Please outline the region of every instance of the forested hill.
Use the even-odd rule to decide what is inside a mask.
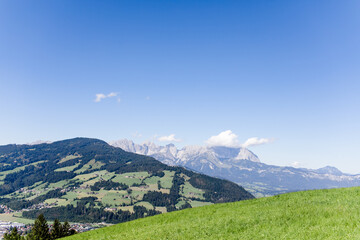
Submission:
[[[145,216],[191,207],[207,205],[214,203],[229,202],[253,198],[253,196],[238,185],[231,182],[192,172],[183,168],[168,166],[150,157],[123,151],[122,149],[113,147],[101,140],[84,138],[73,139],[55,142],[51,144],[27,145],[12,145],[0,146],[0,203],[6,205],[13,210],[27,210],[22,212],[23,217],[35,218],[37,214],[42,213],[49,219],[57,218],[72,221],[97,222],[95,221],[121,222]]]

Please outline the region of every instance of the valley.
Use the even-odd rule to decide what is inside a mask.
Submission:
[[[359,216],[357,198],[360,194],[360,188],[328,189],[289,193],[255,199],[253,195],[237,184],[225,180],[204,175],[179,166],[168,166],[151,157],[125,151],[120,148],[111,146],[101,140],[84,138],[76,138],[56,142],[34,145],[12,145],[0,146],[0,212],[0,221],[3,221],[4,231],[15,224],[23,232],[29,231],[30,225],[42,213],[51,222],[56,219],[70,222],[73,229],[80,233],[68,239],[200,239],[239,239],[269,239],[284,236],[291,239],[301,239],[308,236],[312,238],[332,238],[353,239],[360,236],[356,229],[355,219]],[[243,159],[230,159],[223,156],[252,156],[242,151],[240,155],[235,149],[217,148],[201,153],[205,156],[213,156],[212,160],[219,158],[218,164],[228,164],[232,161],[247,167],[264,166],[262,162]],[[342,177],[342,173],[333,168],[317,169],[318,174],[332,175]],[[252,189],[259,182],[245,188]],[[192,155],[186,157],[191,160]]]
[[[2,182],[0,189],[2,209],[15,218],[26,221],[33,219],[42,213],[50,220],[58,219],[62,221],[97,223],[103,222],[110,223],[116,223],[173,211],[181,209],[210,205],[214,203],[234,201],[253,198],[253,196],[237,185],[227,181],[209,177],[178,167],[167,166],[152,158],[127,152],[110,146],[103,141],[94,139],[77,138],[48,144],[32,145],[14,145],[0,146],[0,174]]]

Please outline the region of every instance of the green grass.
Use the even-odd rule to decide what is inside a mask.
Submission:
[[[181,186],[182,191],[182,195],[184,195],[186,197],[193,198],[191,197],[202,199],[202,200],[206,198],[203,197],[203,194],[206,192],[202,191],[204,190],[198,189],[192,186],[189,182],[185,182],[185,184]]]
[[[148,178],[144,180],[144,184],[145,183],[148,185],[153,184],[157,184],[158,182],[158,180],[159,182],[161,178],[157,176],[153,176],[153,177]]]
[[[174,175],[175,172],[171,171],[168,171],[166,170],[164,171],[165,175],[161,178],[157,176],[155,176],[145,179],[144,182],[145,183],[148,185],[152,185],[153,184],[157,186],[159,181],[160,181],[161,187],[164,189],[170,189],[172,186],[172,182]]]
[[[82,182],[85,182],[93,178],[97,178],[100,179],[101,177],[105,177],[109,174],[112,174],[110,173],[105,170],[100,170],[102,171],[96,171],[91,173],[78,175],[72,179],[74,180],[78,179],[79,180]]]
[[[144,191],[136,190],[140,188],[134,187],[130,188],[132,189],[132,193],[129,195],[135,200],[139,200],[139,201],[143,199],[143,195],[144,196],[146,192]]]
[[[180,201],[175,205],[177,209],[178,209],[187,202],[183,201],[185,200],[182,200]]]
[[[360,239],[360,187],[352,188],[308,191],[285,194],[272,197],[222,204],[218,204],[168,213],[141,219],[79,234],[68,238],[76,240],[129,239]]]
[[[70,160],[82,157],[81,155],[76,154],[74,155],[69,155],[61,159],[58,163],[59,164],[63,163]]]
[[[102,199],[102,203],[105,205],[109,205],[112,207],[120,206],[122,203],[129,204],[130,204],[131,200],[123,197],[127,193],[124,191],[116,191],[110,190],[112,191],[108,191],[108,192]]]
[[[60,198],[67,199],[68,201],[69,202],[75,201],[74,200],[76,197],[77,199],[78,194],[74,192],[66,192],[68,193]]]
[[[64,180],[54,183],[49,184],[48,188],[54,189],[59,188],[64,188],[69,182],[69,180]]]
[[[170,189],[172,186],[172,182],[175,172],[173,171],[169,171],[165,170],[164,173],[165,174],[160,180],[162,188],[165,188]]]
[[[41,181],[38,182],[34,183],[33,185],[28,187],[29,189],[33,189],[37,187],[42,184],[44,183]]]
[[[138,184],[140,184],[144,178],[149,176],[150,175],[146,172],[130,172],[128,173],[120,174],[113,178],[112,181],[122,183],[127,185],[130,186],[135,183]]]
[[[7,175],[13,173],[21,171],[25,169],[26,167],[31,166],[35,166],[39,164],[46,162],[44,161],[37,161],[39,162],[35,162],[30,164],[15,168],[12,170],[11,170],[0,172],[0,180],[4,180]]]
[[[0,214],[0,221],[3,221],[8,222],[8,221],[20,223],[27,224],[33,224],[35,220],[29,219],[24,218],[20,217],[13,216],[17,214],[9,213],[10,214],[3,213],[4,214]]]
[[[51,204],[56,204],[56,206],[65,206],[69,204],[69,203],[66,199],[58,198],[51,198],[53,199],[48,199],[44,201],[44,203]]]
[[[151,203],[143,201],[141,202],[139,202],[134,205],[137,206],[142,206],[148,209],[154,209],[154,207]]]
[[[195,207],[200,207],[214,204],[210,202],[205,202],[193,200],[191,200],[189,201],[190,205],[194,208]]]
[[[79,166],[80,163],[77,163],[77,164],[70,166],[65,167],[56,169],[54,171],[58,172],[63,171],[71,172],[72,171]]]
[[[84,172],[90,169],[100,169],[101,167],[101,166],[105,165],[104,163],[100,162],[98,162],[94,159],[92,159],[92,160],[85,164],[82,168],[75,171],[75,173],[79,174],[80,173]]]

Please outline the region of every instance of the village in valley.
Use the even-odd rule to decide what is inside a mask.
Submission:
[[[0,239],[3,239],[4,234],[10,232],[12,228],[16,227],[20,233],[28,233],[30,232],[33,225],[33,221],[31,220],[18,217],[19,216],[20,216],[22,211],[15,211],[9,208],[5,205],[0,205]],[[102,223],[70,223],[70,227],[79,233],[82,232],[88,231],[94,229],[111,225],[112,224]],[[52,225],[52,221],[47,223],[51,226]],[[45,207],[47,206],[42,206]]]

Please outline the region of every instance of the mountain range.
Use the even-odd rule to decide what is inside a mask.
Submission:
[[[62,221],[83,222],[101,222],[116,223],[186,208],[208,205],[215,203],[231,202],[254,198],[251,194],[238,185],[229,181],[211,177],[191,171],[179,166],[169,166],[158,161],[151,157],[128,152],[112,146],[101,140],[85,138],[76,138],[57,142],[29,145],[10,145],[0,146],[0,211],[8,213],[25,218],[36,218],[41,212],[48,219],[52,220],[56,218]]]
[[[131,152],[151,156],[160,161],[168,165],[175,166],[182,166],[194,171],[216,177],[232,181],[244,187],[257,197],[274,195],[287,192],[291,192],[303,190],[360,186],[360,175],[354,175],[343,173],[335,167],[328,166],[320,169],[312,169],[288,167],[269,165],[261,162],[259,158],[252,152],[246,148],[240,147],[236,148],[232,148],[220,146],[186,146],[181,149],[177,149],[175,145],[171,144],[164,146],[158,146],[151,142],[146,142],[142,144],[137,144],[130,140],[124,139],[109,143],[113,146],[118,147]]]

